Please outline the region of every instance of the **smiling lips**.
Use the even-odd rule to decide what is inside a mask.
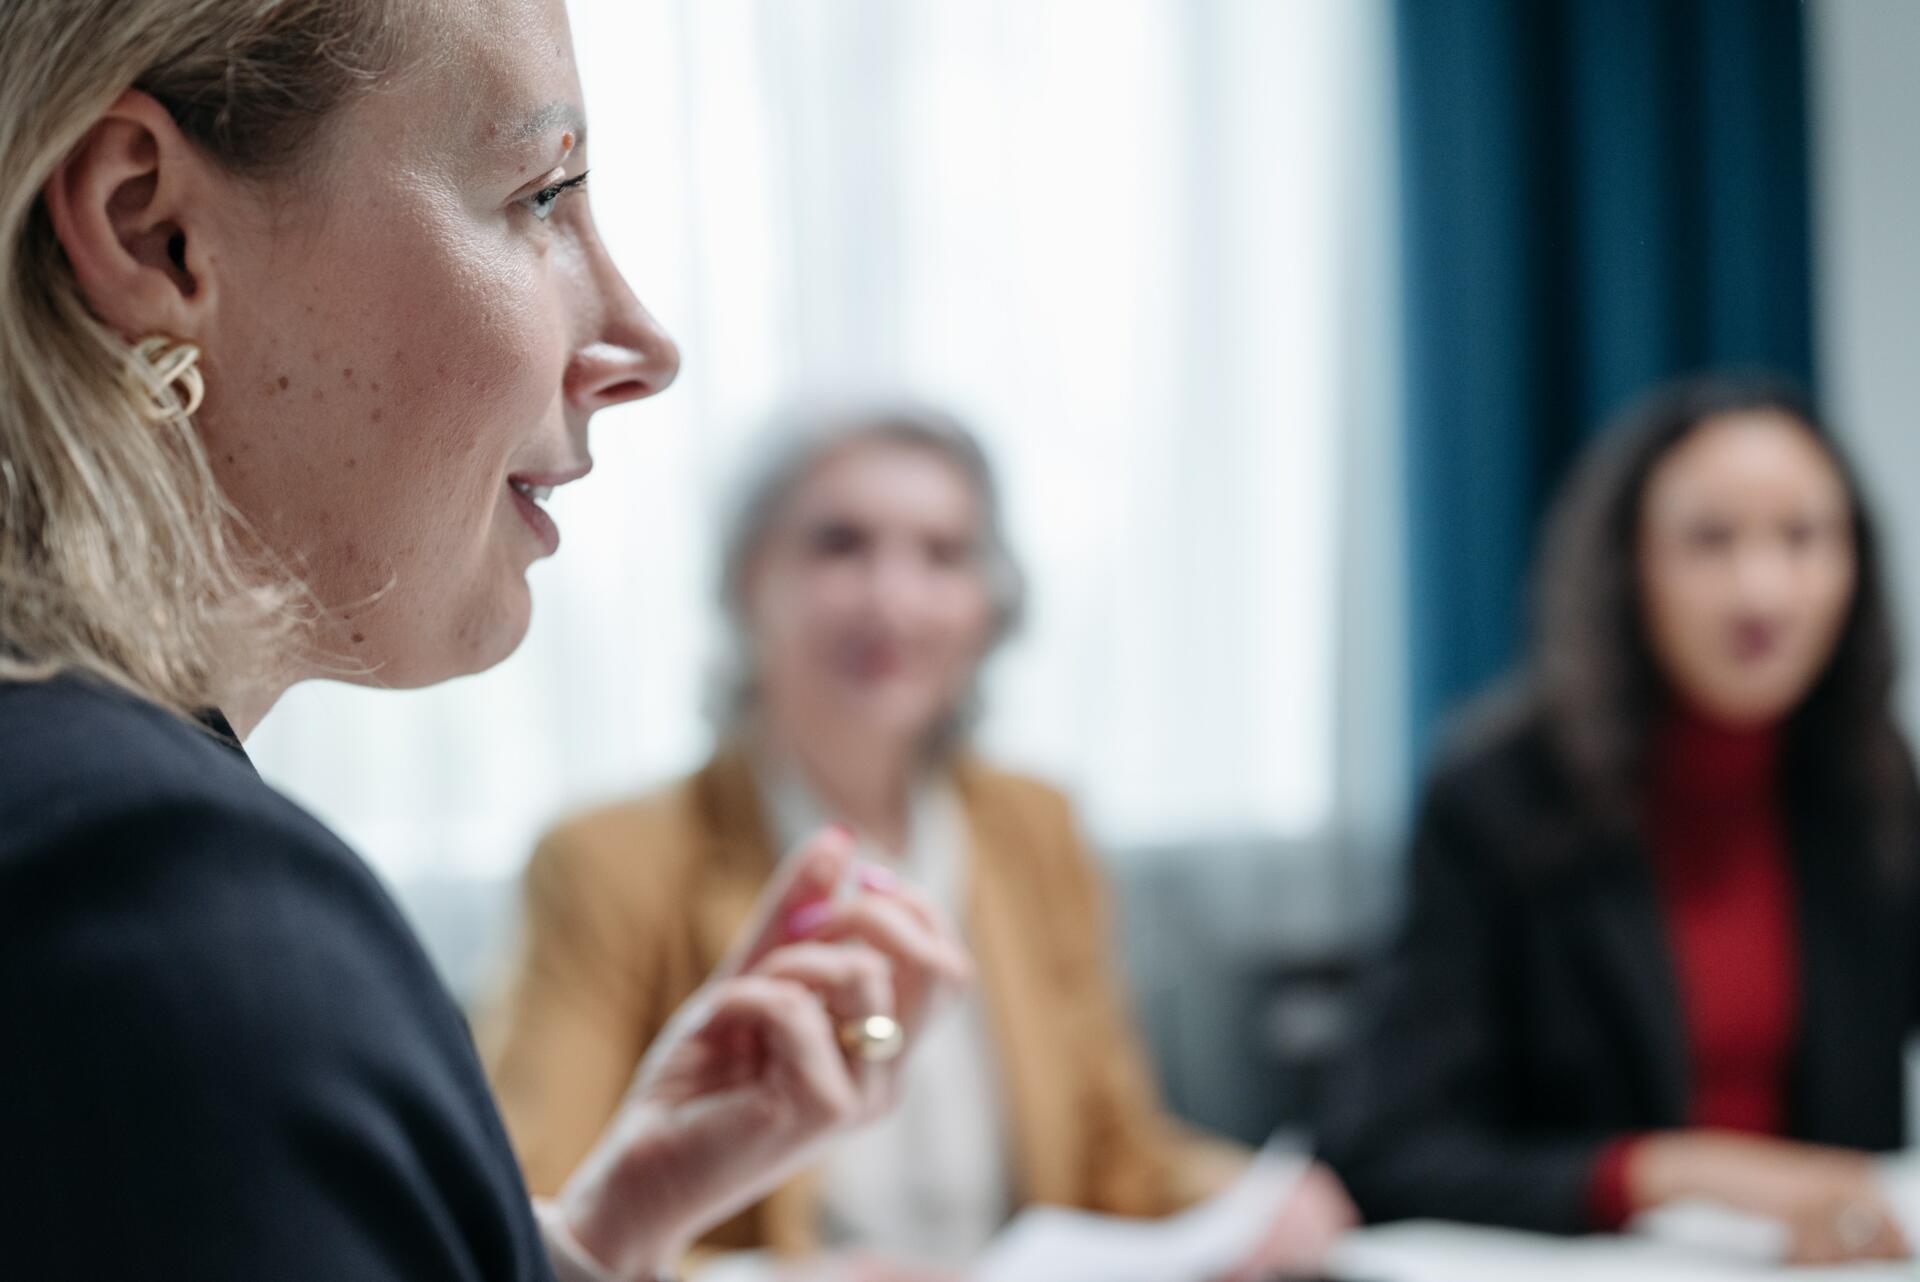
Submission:
[[[517,510],[543,548],[543,554],[549,556],[557,552],[560,542],[559,530],[551,517],[540,505],[560,486],[585,476],[591,467],[590,463],[570,472],[550,475],[515,475],[507,478],[507,484]]]

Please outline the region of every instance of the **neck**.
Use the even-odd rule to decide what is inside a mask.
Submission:
[[[236,737],[244,742],[275,705],[283,694],[297,682],[297,678],[279,677],[256,677],[241,681],[236,681],[215,691],[216,706],[231,726]]]
[[[1671,704],[1654,753],[1655,793],[1677,797],[1716,798],[1752,792],[1770,792],[1777,783],[1783,731],[1779,723],[1740,725],[1727,722],[1677,699]]]
[[[1784,733],[1784,719],[1739,722],[1722,716],[1682,696],[1672,696],[1669,701],[1666,717],[1666,730],[1669,735],[1699,743],[1719,745],[1774,745]]]
[[[770,728],[774,742],[797,765],[805,781],[835,818],[852,826],[891,852],[904,850],[909,836],[911,795],[917,757],[911,744],[877,741],[874,737],[822,722],[818,717],[797,723],[776,718]],[[804,732],[794,729],[804,723]]]

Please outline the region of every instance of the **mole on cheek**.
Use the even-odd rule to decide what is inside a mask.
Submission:
[[[290,385],[290,380],[287,375],[283,374],[277,378],[277,385],[280,390],[284,391],[288,389]]]
[[[380,423],[383,419],[383,412],[379,409],[375,409],[371,411],[371,421],[375,423]]]

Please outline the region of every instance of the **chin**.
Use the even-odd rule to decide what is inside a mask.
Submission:
[[[517,576],[514,584],[493,590],[481,600],[447,612],[431,630],[418,630],[410,637],[401,637],[375,665],[366,684],[395,689],[418,689],[490,669],[509,657],[524,640],[531,621],[531,595],[524,578]],[[424,607],[416,618],[426,622]]]
[[[532,609],[531,592],[523,575],[516,575],[511,590],[495,597],[492,609],[483,616],[483,622],[470,633],[456,633],[464,644],[466,661],[459,671],[450,675],[463,676],[491,669],[512,655],[525,639],[530,627]]]
[[[929,706],[925,701],[882,697],[861,702],[856,706],[855,715],[875,737],[887,739],[903,738],[918,739],[926,735],[943,718],[939,706]]]
[[[1785,719],[1795,711],[1802,699],[1803,692],[1769,691],[1748,691],[1726,692],[1723,697],[1707,701],[1704,710],[1727,725],[1743,728],[1755,728],[1770,725]]]

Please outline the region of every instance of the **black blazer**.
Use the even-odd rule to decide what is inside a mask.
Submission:
[[[1369,1220],[1430,1217],[1564,1233],[1586,1231],[1589,1177],[1602,1145],[1626,1133],[1686,1126],[1690,1066],[1667,938],[1647,851],[1639,843],[1569,826],[1570,794],[1538,724],[1517,719],[1453,755],[1431,778],[1416,825],[1410,906],[1402,934],[1381,975],[1365,1033],[1335,1081],[1321,1129],[1323,1151]],[[1895,1149],[1905,1142],[1903,1046],[1916,1021],[1916,948],[1920,919],[1913,890],[1872,867],[1848,814],[1788,801],[1789,840],[1798,900],[1801,991],[1789,1086],[1790,1133],[1795,1138],[1868,1150]],[[1554,832],[1572,838],[1543,850]]]
[[[141,1278],[212,1282],[550,1282],[551,1275],[514,1159],[461,1016],[391,902],[365,866],[324,828],[262,782],[236,744],[123,694],[63,678],[46,684],[0,684],[0,1257],[0,1275],[36,1281]]]

